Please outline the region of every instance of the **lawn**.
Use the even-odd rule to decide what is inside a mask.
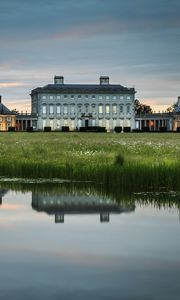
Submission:
[[[130,188],[134,190],[159,188],[176,189],[180,189],[180,135],[177,133],[81,133],[64,133],[56,132],[46,133],[42,132],[36,133],[15,133],[7,132],[5,133],[0,133],[0,176],[28,178],[61,178],[75,180],[101,182],[109,186],[116,188],[117,185],[125,189]]]

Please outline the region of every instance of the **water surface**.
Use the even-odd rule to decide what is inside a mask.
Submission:
[[[179,300],[180,290],[179,280],[180,276],[180,226],[178,201],[174,195],[170,200],[166,195],[158,198],[135,195],[112,197],[111,193],[106,192],[104,195],[94,188],[77,188],[63,184],[51,187],[33,186],[23,188],[15,185],[10,189],[8,185],[0,184],[0,236],[1,240],[0,249],[0,299],[16,300],[33,299],[124,299],[133,300],[166,299]]]

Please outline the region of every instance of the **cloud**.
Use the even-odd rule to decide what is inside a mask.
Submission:
[[[0,92],[9,102],[28,101],[31,89],[51,82],[55,74],[64,75],[67,82],[97,82],[99,75],[108,74],[113,82],[129,86],[135,85],[141,96],[149,99],[153,95],[153,101],[159,101],[159,94],[167,101],[167,96],[175,97],[179,88],[179,74],[180,64],[179,60],[180,44],[180,22],[179,18],[180,2],[176,0],[150,0],[85,0],[33,0],[29,1],[19,0],[0,1],[0,30],[1,42],[0,75],[1,81]],[[153,77],[157,87],[151,84]]]
[[[99,24],[99,31],[97,26],[97,32],[105,33],[108,35],[112,34],[112,30],[108,30],[108,24],[114,23],[113,30],[116,34],[120,32],[134,32],[139,33],[139,28],[142,31],[149,30],[151,31],[157,29],[166,30],[169,28],[180,28],[180,24],[178,12],[180,5],[178,1],[159,0],[158,3],[154,0],[136,0],[132,1],[128,0],[118,0],[106,1],[96,0],[62,1],[43,1],[39,0],[35,1],[27,2],[19,0],[8,0],[0,4],[0,28],[1,38],[8,40],[26,40],[41,39],[55,35],[64,35],[68,32],[72,32],[74,28],[81,28],[82,36],[87,38],[89,33],[96,35],[94,28],[94,24]],[[87,35],[83,34],[87,29]]]
[[[8,88],[21,87],[25,85],[24,83],[14,82],[0,82],[0,88]]]

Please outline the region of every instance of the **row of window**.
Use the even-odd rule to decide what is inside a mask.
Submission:
[[[11,121],[11,117],[6,117],[6,122],[7,121],[10,122]],[[5,119],[5,118],[4,118],[0,117],[0,122],[4,121],[2,120]]]
[[[79,128],[83,126],[84,126],[84,121],[81,119],[76,120],[78,121],[73,120],[69,120],[65,119],[61,121],[59,120],[55,120],[57,121],[51,120],[43,119],[42,122],[43,128],[46,126],[50,126],[51,128],[58,129],[62,126],[76,127],[77,126]],[[113,129],[118,123],[118,126],[122,126],[122,125],[126,126],[130,126],[131,122],[130,119],[122,119],[120,122],[115,119],[112,120],[112,121],[108,119],[104,120],[100,119],[96,120],[97,119],[92,119],[89,125],[92,126],[100,126],[100,127],[104,126],[108,128],[110,128],[112,125]]]
[[[48,111],[47,110],[48,107],[47,104],[43,104],[42,107],[42,114],[47,114],[47,112],[50,114],[61,114],[61,113],[65,114],[72,113],[70,114],[75,114],[75,104],[71,104],[69,107],[67,104],[62,105],[62,106],[59,104],[55,105],[51,104],[49,106],[49,111]],[[119,112],[121,113],[124,113],[124,107],[126,107],[126,113],[130,113],[130,105],[125,106],[121,104],[120,106],[119,104],[119,111],[118,110],[118,106],[117,104],[113,104],[112,107],[110,104],[102,105],[104,104],[99,104],[98,107],[98,113],[101,114],[105,113],[108,114],[112,113],[115,114]],[[96,106],[97,105],[93,104],[90,106],[89,104],[85,104],[83,107],[81,104],[78,104],[77,107],[77,113],[82,113],[80,112],[87,113],[95,113],[96,111]]]
[[[82,95],[76,95],[78,96],[72,95],[54,95],[46,96],[48,95],[44,95],[43,94],[42,99],[46,100],[44,99],[51,99],[49,100],[57,99],[66,98],[70,97],[72,99],[76,98],[80,99],[83,98],[87,99],[91,98],[94,99],[98,98],[100,100],[106,99],[107,100],[111,99],[116,100],[118,99],[123,100],[125,99],[130,100],[131,98],[131,96],[108,96],[110,95],[101,96],[101,95],[96,97],[95,95],[84,95],[86,96]]]
[[[0,131],[3,130],[8,130],[9,127],[11,127],[11,123],[8,123],[4,124],[0,123]]]

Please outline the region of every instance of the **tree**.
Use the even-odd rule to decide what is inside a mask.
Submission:
[[[171,106],[167,108],[166,111],[166,112],[171,113],[169,112],[173,112],[174,108],[173,110],[173,106]]]
[[[167,112],[177,112],[175,111],[179,110],[180,105],[179,100],[179,96],[178,99],[176,102],[177,103],[175,103],[166,109]]]
[[[137,98],[135,101],[135,110],[136,114],[152,114],[152,112],[153,112],[151,107],[148,105],[141,103]]]

